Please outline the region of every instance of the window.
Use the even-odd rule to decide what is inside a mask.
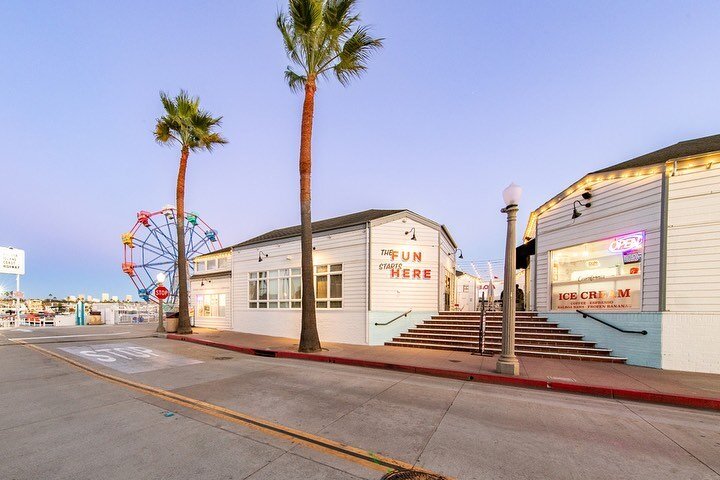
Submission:
[[[226,308],[226,294],[204,294],[196,296],[196,313],[197,317],[224,317]]]
[[[206,270],[206,266],[205,261],[197,261],[195,271],[198,272],[203,272]]]
[[[643,272],[644,232],[637,232],[613,238],[587,243],[550,252],[551,310],[573,310],[580,309],[620,311],[641,311],[641,295]]]
[[[281,309],[296,309],[301,308],[302,291],[301,272],[300,268],[289,268],[259,272],[251,272],[248,276],[248,308]],[[342,308],[342,264],[335,264],[315,266],[316,294],[316,308]]]
[[[228,257],[219,257],[217,260],[217,268],[220,269],[228,268]]]
[[[323,265],[315,266],[315,282],[316,308],[342,308],[342,287],[343,275],[342,264],[333,264],[329,265]]]
[[[217,258],[212,258],[214,259],[208,259],[207,262],[207,270],[213,270],[217,269]]]
[[[299,268],[293,268],[249,273],[248,282],[248,294],[249,308],[281,309],[296,308],[301,308],[301,280]]]

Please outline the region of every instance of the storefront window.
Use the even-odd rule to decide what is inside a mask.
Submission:
[[[196,296],[196,305],[195,309],[197,317],[225,317],[226,299],[226,294],[204,294]]]
[[[643,260],[645,237],[644,231],[561,249],[550,252],[551,304],[551,310],[607,310],[641,311],[643,267]]]

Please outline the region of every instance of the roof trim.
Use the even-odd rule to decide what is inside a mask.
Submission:
[[[566,198],[582,187],[604,181],[613,180],[635,176],[644,176],[671,172],[676,169],[683,169],[697,167],[693,162],[701,161],[699,165],[704,165],[703,160],[720,154],[720,150],[714,150],[709,152],[670,159],[664,162],[644,166],[615,170],[600,170],[585,175],[566,189],[550,199],[531,212],[528,221],[522,240],[526,242],[534,238],[536,234],[534,230],[536,217]]]

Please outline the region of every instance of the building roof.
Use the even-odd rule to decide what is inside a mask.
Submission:
[[[647,166],[663,163],[675,159],[717,151],[720,151],[720,134],[680,142],[676,144],[651,152],[597,171],[591,173],[604,173],[614,171]]]
[[[364,224],[370,221],[402,212],[407,210],[403,209],[393,210],[370,209],[365,211],[350,214],[312,222],[312,229],[313,233],[333,230],[355,226]],[[234,245],[230,248],[249,246],[262,243],[296,237],[301,235],[301,225],[296,225],[270,231],[240,243]]]

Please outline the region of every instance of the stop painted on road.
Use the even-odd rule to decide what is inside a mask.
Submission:
[[[139,373],[173,367],[203,363],[202,361],[129,343],[115,343],[113,344],[102,344],[66,347],[60,348],[60,350],[125,373]]]

